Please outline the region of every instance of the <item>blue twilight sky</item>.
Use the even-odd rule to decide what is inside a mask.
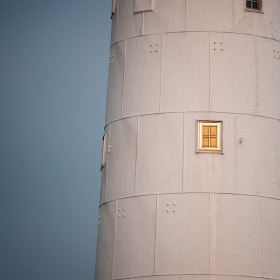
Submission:
[[[111,0],[0,0],[0,280],[60,279],[75,280],[93,279],[96,247],[98,207],[101,175],[99,170],[105,111],[107,80],[109,56]]]

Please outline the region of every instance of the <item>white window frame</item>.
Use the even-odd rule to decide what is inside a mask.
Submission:
[[[222,121],[201,120],[200,120],[198,121],[197,122],[198,135],[197,138],[197,152],[218,152],[222,153]],[[203,144],[203,126],[216,126],[217,128],[217,147],[204,147]]]

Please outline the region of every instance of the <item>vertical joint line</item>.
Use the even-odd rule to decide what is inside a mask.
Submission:
[[[211,111],[211,31],[209,31],[209,111]]]
[[[137,173],[137,165],[138,159],[137,161],[138,155],[138,150],[139,134],[139,130],[140,120],[140,116],[137,116],[137,131],[136,144],[136,148],[135,163],[135,168],[134,183],[134,195],[136,195]]]
[[[144,12],[142,12],[142,19],[141,30],[141,34],[143,37],[144,33]]]
[[[211,274],[211,192],[209,192],[209,274]]]
[[[232,30],[234,33],[234,23],[235,9],[235,0],[232,0],[232,19],[233,17],[232,26]],[[244,2],[245,4],[245,1]]]
[[[185,112],[183,112],[183,151],[182,155],[183,153],[182,166],[182,193],[184,190],[184,177],[185,171],[184,173],[185,157]]]
[[[162,103],[161,105],[162,99],[162,80],[163,64],[163,56],[164,46],[163,48],[164,44],[164,33],[162,34],[161,43],[161,54],[160,75],[160,86],[159,101],[159,112],[161,112],[161,108],[162,106],[161,107]]]
[[[261,249],[262,271],[263,275],[265,274],[264,259],[263,253],[264,249],[264,239],[263,234],[264,236],[263,231],[264,227],[263,223],[263,219],[262,216],[263,218],[262,207],[262,197],[259,197],[260,213],[260,223],[261,239],[261,246],[260,250]]]
[[[186,17],[187,13],[187,0],[185,0],[185,32],[187,29],[187,15]]]
[[[127,54],[127,38],[125,41],[124,57],[124,66],[123,73],[122,88],[122,93],[121,108],[121,118],[123,118],[123,105],[124,93],[124,89],[125,73],[126,66]]]
[[[114,264],[115,256],[115,251],[116,237],[116,233],[117,221],[117,217],[118,211],[117,213],[118,205],[118,200],[114,200],[116,201],[115,206],[115,217],[114,232],[113,241],[114,239],[113,245],[114,243],[113,248],[112,264],[111,279],[113,279]]]
[[[235,143],[234,150],[234,154],[235,168],[234,175],[235,173],[234,180],[235,191],[238,193],[237,190],[237,177],[236,179],[237,175],[236,173],[237,165],[236,155],[237,149],[236,150],[236,145]],[[234,139],[238,139],[235,137],[237,137],[236,128],[236,112],[234,115]]]
[[[156,273],[156,259],[157,251],[156,253],[157,243],[157,230],[158,224],[157,226],[158,220],[157,216],[158,218],[158,194],[156,194],[156,206],[155,221],[155,240],[154,255],[154,276]]]

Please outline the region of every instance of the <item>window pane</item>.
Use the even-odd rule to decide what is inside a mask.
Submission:
[[[258,9],[258,5],[257,2],[253,2],[253,9]]]
[[[251,1],[246,1],[246,6],[247,8],[251,8]]]
[[[217,136],[217,127],[215,126],[211,126],[210,129],[210,135],[213,136]]]
[[[209,126],[203,126],[203,136],[209,136]]]
[[[207,137],[203,137],[203,147],[209,147],[209,138]]]
[[[211,136],[210,141],[210,147],[217,147],[217,138],[216,137],[212,138]]]

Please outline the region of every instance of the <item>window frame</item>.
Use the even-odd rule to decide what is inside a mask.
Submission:
[[[206,120],[198,120],[197,123],[197,153],[206,152],[210,153],[208,152],[222,153],[223,151],[223,140],[222,142],[223,135],[223,131],[222,129],[223,125],[222,121]],[[203,126],[213,126],[217,127],[217,147],[204,147],[203,144]]]
[[[104,168],[106,160],[106,148],[107,138],[107,134],[106,132],[103,136],[102,141],[102,148],[101,159],[100,170],[101,172],[103,168]]]
[[[111,9],[111,19],[112,19],[116,12],[117,4],[117,0],[112,0]]]
[[[262,4],[262,0],[257,0],[258,6],[258,8],[257,9],[253,8],[251,8],[247,7],[247,0],[246,0],[244,0],[244,10],[248,12],[250,12],[263,13],[262,8],[263,8]],[[249,1],[253,2],[255,0],[248,0]]]

